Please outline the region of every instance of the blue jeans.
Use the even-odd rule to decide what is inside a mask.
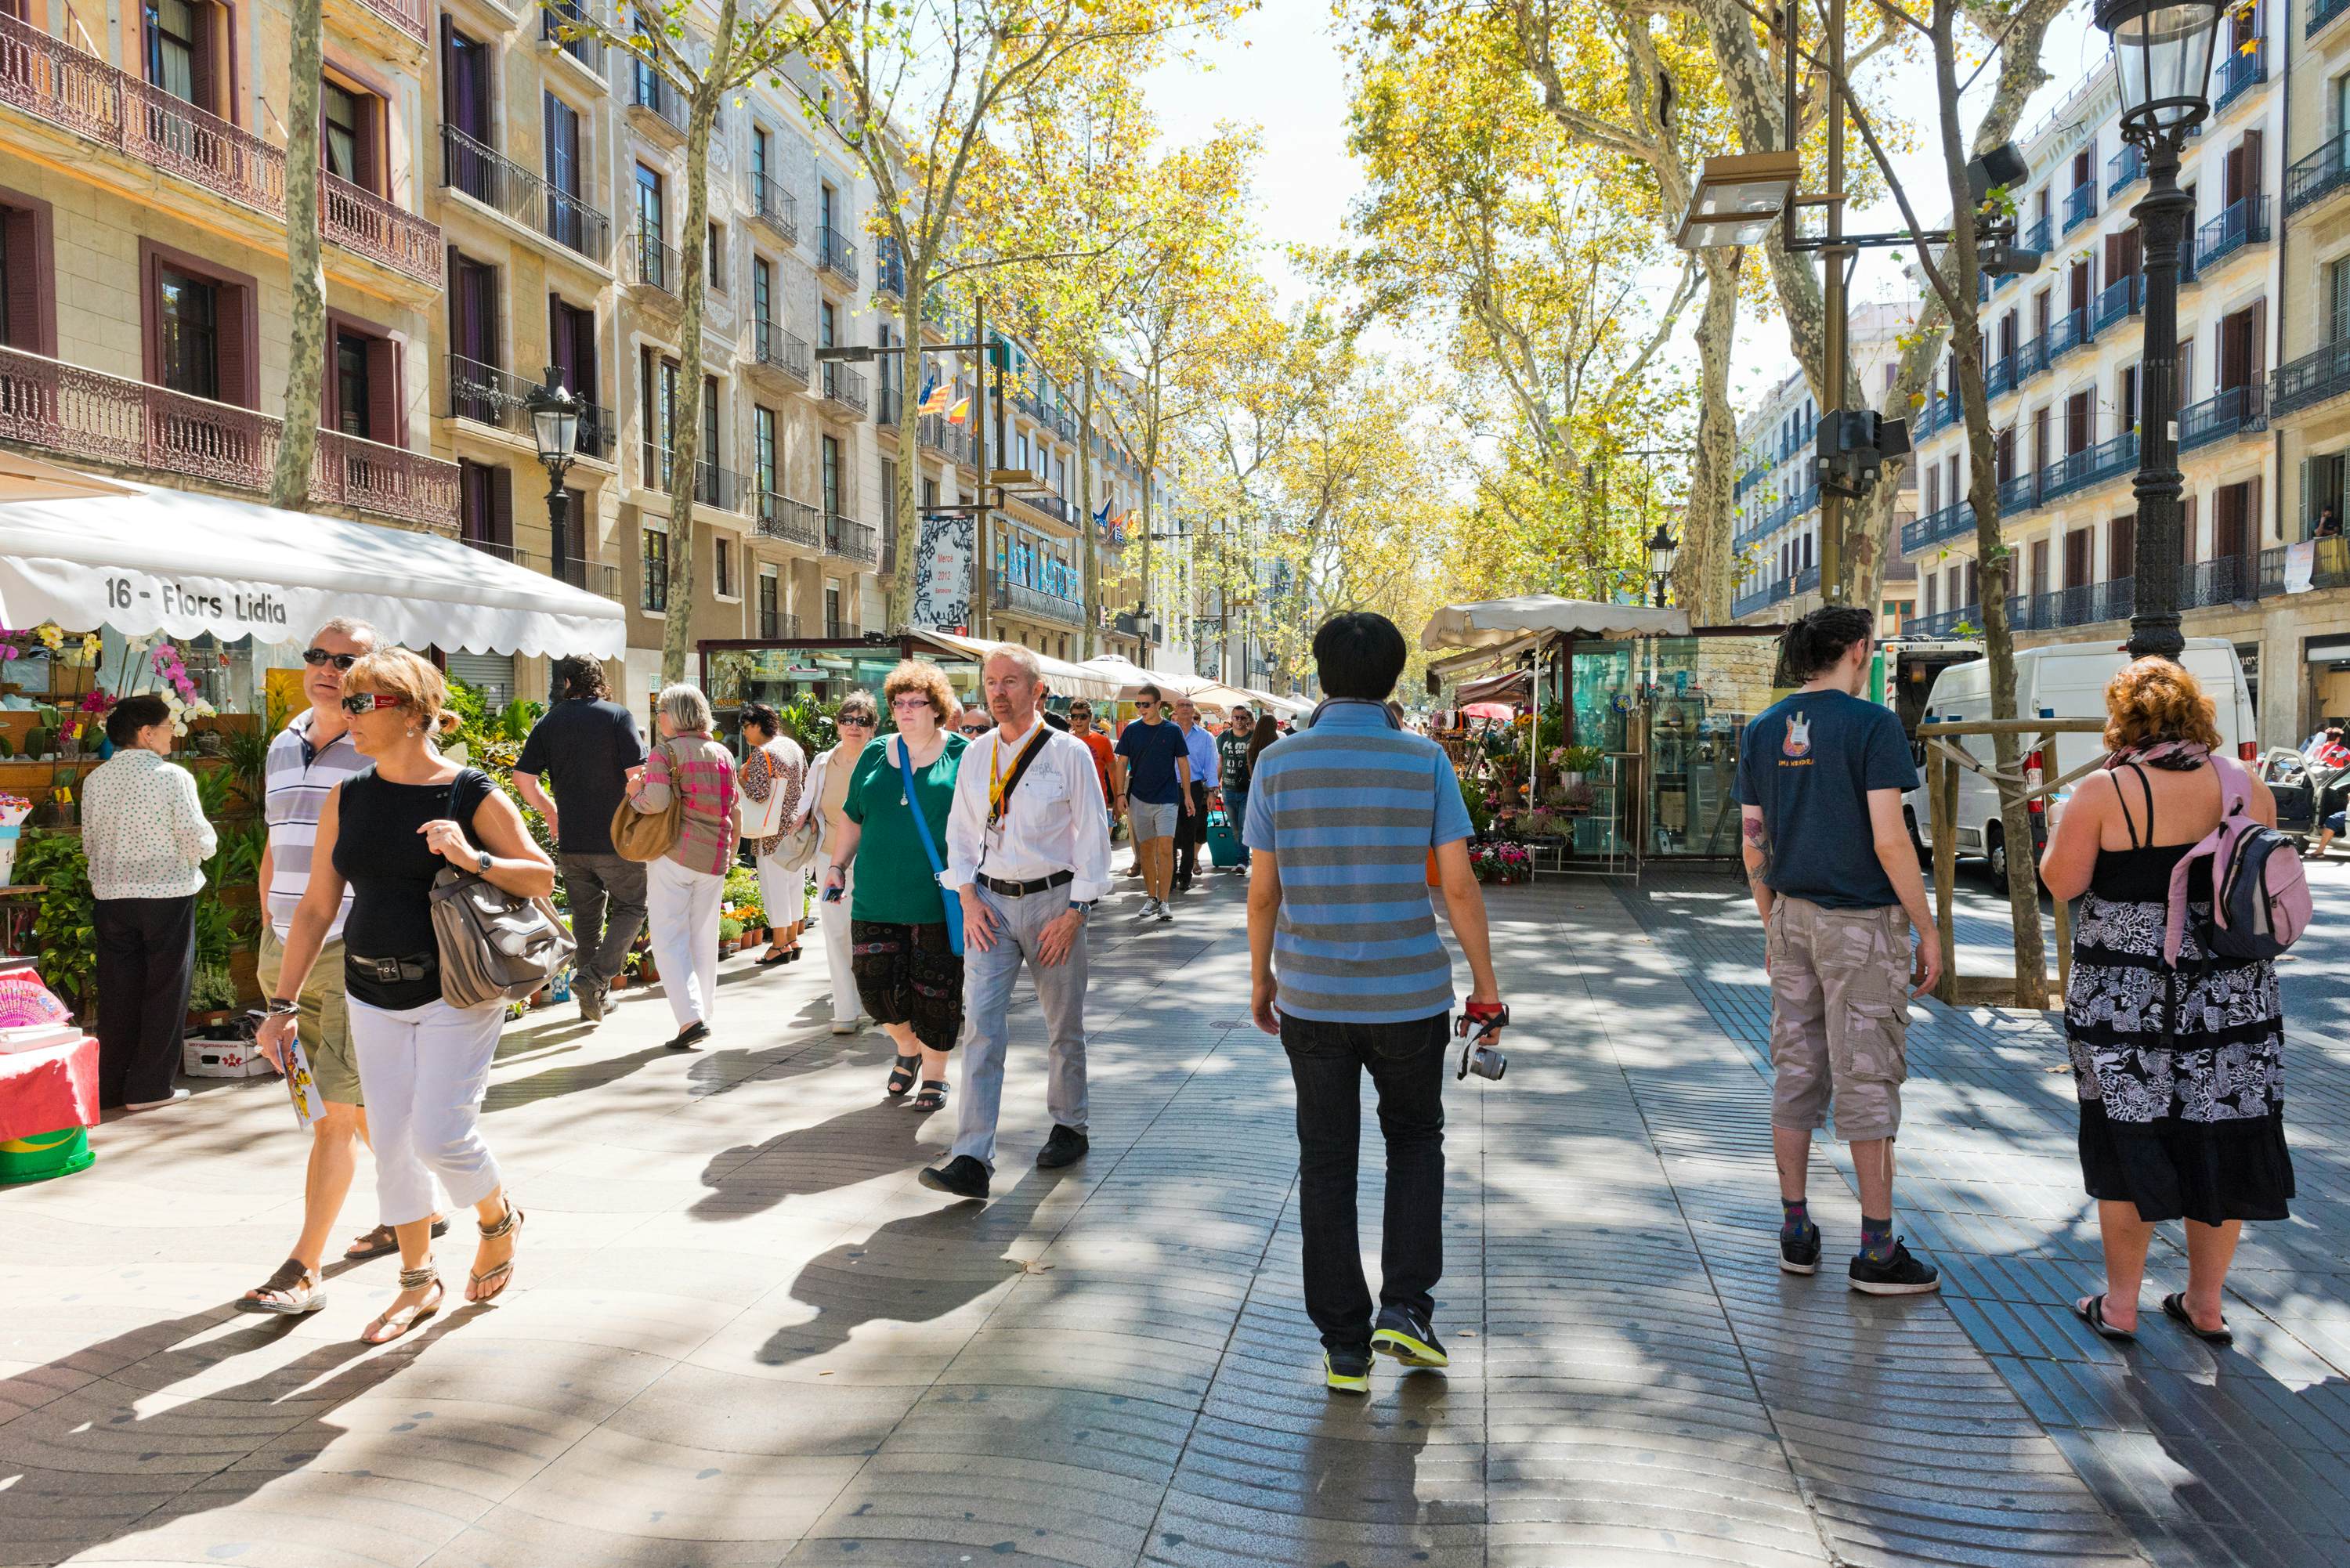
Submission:
[[[1251,853],[1244,839],[1248,801],[1248,787],[1243,785],[1239,787],[1226,786],[1223,791],[1226,814],[1233,833],[1238,853],[1238,864],[1245,868],[1252,864]]]
[[[1338,1023],[1282,1016],[1281,1033],[1297,1093],[1296,1125],[1300,1147],[1300,1205],[1305,1304],[1326,1348],[1362,1347],[1370,1338],[1372,1303],[1361,1265],[1357,1199],[1361,1076],[1367,1069],[1378,1094],[1378,1116],[1386,1150],[1387,1180],[1381,1244],[1381,1304],[1408,1308],[1424,1320],[1433,1313],[1432,1290],[1442,1272],[1443,1114],[1441,1097],[1451,1014],[1401,1023]]]

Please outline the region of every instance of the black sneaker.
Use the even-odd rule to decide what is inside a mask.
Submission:
[[[990,1180],[988,1168],[973,1157],[958,1155],[941,1167],[925,1168],[918,1178],[922,1186],[964,1199],[983,1200],[989,1197]]]
[[[1382,1308],[1371,1341],[1372,1349],[1411,1367],[1442,1368],[1449,1366],[1449,1356],[1427,1321],[1405,1308],[1390,1305]]]
[[[1089,1148],[1089,1141],[1086,1133],[1056,1123],[1035,1159],[1036,1167],[1050,1169],[1066,1167],[1086,1157]]]
[[[1800,1232],[1791,1235],[1783,1227],[1780,1234],[1780,1268],[1787,1273],[1808,1276],[1816,1272],[1822,1251],[1821,1233],[1817,1225],[1806,1225]]]
[[[665,1044],[667,1049],[679,1051],[698,1049],[701,1042],[708,1037],[710,1030],[706,1023],[697,1022],[687,1026]]]
[[[1875,1295],[1905,1295],[1932,1293],[1939,1290],[1939,1272],[1934,1267],[1915,1258],[1898,1237],[1892,1256],[1880,1263],[1856,1254],[1849,1266],[1849,1282],[1852,1290]]]
[[[1369,1347],[1347,1347],[1336,1349],[1326,1349],[1324,1363],[1325,1380],[1328,1388],[1335,1392],[1359,1395],[1368,1395],[1372,1355]]]

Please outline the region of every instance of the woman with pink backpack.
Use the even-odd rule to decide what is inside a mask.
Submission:
[[[2206,1343],[2228,1343],[2221,1293],[2243,1220],[2285,1220],[2295,1184],[2282,1123],[2282,1016],[2273,958],[2305,925],[2310,904],[2297,858],[2275,829],[2275,803],[2268,787],[2221,750],[2212,704],[2191,674],[2168,659],[2146,657],[2125,667],[2107,686],[2106,764],[2080,782],[2052,832],[2040,871],[2053,897],[2078,900],[2065,1019],[2080,1104],[2079,1147],[2087,1193],[2098,1202],[2106,1288],[2076,1303],[2075,1311],[2102,1337],[2125,1343],[2136,1337],[2138,1293],[2155,1224],[2183,1219],[2189,1256],[2188,1287],[2163,1299],[2163,1314]]]

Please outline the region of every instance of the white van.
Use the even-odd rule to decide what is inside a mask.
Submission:
[[[2016,651],[2018,718],[2104,718],[2106,687],[2127,659],[2113,642],[2050,645]],[[2256,756],[2254,711],[2242,669],[2232,644],[2219,638],[2187,639],[2182,662],[2212,699],[2222,743],[2249,763]],[[1987,779],[1961,768],[1954,834],[1959,856],[1984,857],[1994,884],[2005,886],[2007,867],[1997,792]],[[1926,721],[1987,721],[1991,718],[1987,660],[1948,667],[1936,677],[1927,704]],[[2039,759],[2046,777],[2060,777],[2102,755],[2103,742],[2095,732],[2059,735],[2054,759]],[[1931,815],[1920,768],[1921,785],[1905,797],[1905,808],[1922,849],[1932,849]],[[1965,749],[1988,765],[1993,757],[1991,736],[1964,737]],[[2045,843],[2045,810],[2033,810],[2034,862]]]

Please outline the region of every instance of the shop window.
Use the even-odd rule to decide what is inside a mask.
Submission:
[[[641,528],[641,608],[650,613],[666,612],[668,597],[668,537],[665,527],[648,523]]]
[[[250,409],[258,406],[256,288],[250,275],[221,270],[210,263],[142,240],[142,333],[148,381],[184,394]]]
[[[54,256],[51,210],[47,202],[0,190],[0,344],[28,353],[53,356],[56,352]]]

